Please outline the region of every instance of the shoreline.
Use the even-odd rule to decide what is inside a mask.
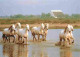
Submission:
[[[49,23],[49,29],[62,29],[66,27],[68,25],[66,24],[53,24]],[[4,28],[9,28],[11,24],[0,24],[0,28],[1,32]],[[77,29],[78,28],[80,28],[80,24],[70,24],[74,26],[73,27]],[[37,27],[41,25],[39,24],[29,24],[31,29],[32,27],[36,26],[37,26]],[[23,29],[25,26],[25,24],[21,24],[22,26]]]

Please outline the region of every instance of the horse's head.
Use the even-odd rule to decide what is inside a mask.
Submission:
[[[63,32],[70,32],[74,30],[72,25],[69,24],[65,27],[65,31]]]
[[[68,24],[68,28],[69,32],[74,30],[72,25]]]
[[[21,28],[21,24],[20,23],[16,23],[16,28]]]
[[[47,22],[45,25],[45,29],[47,29],[48,31],[49,25]]]
[[[13,23],[9,28],[10,32],[14,34],[15,30],[15,25]]]
[[[25,28],[29,31],[29,25],[27,23]]]

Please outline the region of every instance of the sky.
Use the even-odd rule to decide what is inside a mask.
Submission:
[[[74,14],[80,14],[80,0],[0,0],[0,16],[7,16],[19,14],[28,15],[32,15],[30,14],[35,15],[40,15],[42,13],[50,13],[51,10],[62,10],[64,14],[71,14],[69,15]]]

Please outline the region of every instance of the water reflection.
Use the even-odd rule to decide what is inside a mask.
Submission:
[[[28,51],[28,49],[27,45],[23,45],[13,44],[4,44],[3,47],[3,56],[6,57],[48,57],[47,49],[45,47],[41,46],[40,47],[38,46],[30,46]],[[29,55],[28,52],[29,51],[30,51]]]
[[[61,50],[60,53],[60,57],[72,57],[72,52],[70,48],[62,48],[64,49],[59,49]]]
[[[59,42],[59,31],[60,33],[61,29],[50,29],[48,35],[47,36],[47,40],[50,40],[51,40],[51,42],[49,41],[49,44],[48,42],[44,42],[38,43],[29,42],[30,45],[23,45],[15,44],[11,44],[5,43],[7,44],[1,44],[0,47],[0,57],[73,57],[73,56],[75,57],[79,56],[80,57],[80,51],[77,50],[80,50],[80,29],[75,29],[73,33],[74,35],[75,40],[74,47],[70,48],[72,49],[69,48],[65,49],[67,48],[63,48],[55,47],[53,43],[57,42],[58,40]],[[31,38],[32,40],[31,35],[32,34],[29,34],[29,38],[27,39],[30,39]],[[2,32],[0,32],[0,37],[1,39]]]
[[[47,48],[41,44],[37,43],[39,44],[30,45],[28,46],[29,50],[29,55],[27,56],[32,57],[48,57]]]
[[[27,45],[19,45],[15,44],[17,45],[11,44],[4,44],[3,47],[3,53],[4,57],[28,57],[28,50]]]
[[[38,49],[33,49],[32,52],[32,57],[48,57],[48,55],[46,49],[47,48],[42,48],[38,47]]]

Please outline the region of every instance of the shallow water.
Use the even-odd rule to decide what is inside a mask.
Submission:
[[[29,42],[28,41],[29,45],[13,44],[9,44],[9,43],[4,44],[0,44],[0,57],[80,57],[80,29],[75,29],[73,32],[73,36],[74,34],[75,41],[74,45],[70,48],[63,48],[56,46],[54,46],[54,43],[58,41],[59,41],[59,34],[62,29],[51,29],[48,31],[47,40],[50,40],[47,42],[38,42],[32,43],[34,42]],[[31,36],[30,31],[29,33],[29,38],[27,39],[32,39]],[[0,31],[0,39],[2,35],[2,34]]]

